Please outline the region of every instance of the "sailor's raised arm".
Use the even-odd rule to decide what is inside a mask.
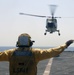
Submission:
[[[7,61],[8,60],[8,56],[6,52],[4,51],[2,52],[0,52],[0,61]]]
[[[57,56],[58,55],[62,52],[69,46],[70,46],[70,43],[71,45],[74,41],[74,40],[70,40],[65,43],[65,44],[55,48],[45,49],[47,50],[40,50],[42,49],[38,50],[36,51],[38,52],[35,52],[37,56],[37,59],[38,61],[46,59]]]
[[[0,61],[9,61],[9,57],[10,59],[12,52],[15,50],[13,49],[8,49],[10,50],[6,50],[2,52],[0,52]]]

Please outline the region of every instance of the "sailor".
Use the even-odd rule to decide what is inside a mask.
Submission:
[[[18,38],[18,40],[16,44],[17,47],[13,49],[6,50],[2,52],[0,52],[0,61],[9,61],[9,69],[10,75],[37,75],[37,66],[38,62],[42,60],[51,58],[56,56],[63,52],[69,45],[73,43],[74,40],[70,40],[65,43],[65,44],[55,48],[44,49],[42,50],[43,49],[32,48],[32,46],[34,42],[33,40],[32,42],[30,35],[26,33],[21,34]]]

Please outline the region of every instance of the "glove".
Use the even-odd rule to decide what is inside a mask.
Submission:
[[[66,42],[67,47],[74,42],[74,40],[70,40]]]

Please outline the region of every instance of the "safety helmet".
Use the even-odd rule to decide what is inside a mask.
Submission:
[[[18,38],[18,40],[16,46],[19,47],[28,47],[32,46],[34,41],[31,41],[31,38],[29,34],[25,33],[21,34]]]

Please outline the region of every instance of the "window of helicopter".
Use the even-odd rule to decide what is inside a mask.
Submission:
[[[52,20],[49,20],[48,23],[52,23]]]

